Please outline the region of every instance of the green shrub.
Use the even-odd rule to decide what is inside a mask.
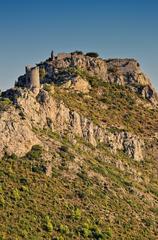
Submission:
[[[25,178],[21,178],[20,181],[21,184],[26,185],[28,184],[28,180]]]
[[[20,200],[20,196],[19,191],[17,188],[15,188],[12,193],[13,193],[12,198],[12,199],[16,201]]]
[[[81,210],[79,208],[75,208],[72,212],[72,219],[75,220],[79,220],[81,217]]]
[[[106,236],[109,238],[111,238],[113,234],[112,235],[112,231],[111,228],[108,228],[107,230],[106,228],[105,235]]]
[[[0,104],[7,105],[9,105],[13,102],[8,98],[1,98],[0,100]]]
[[[7,109],[12,103],[12,101],[8,98],[0,98],[0,111],[3,111]]]
[[[98,53],[94,52],[89,52],[85,54],[87,55],[86,56],[97,58],[99,55]]]
[[[52,85],[46,83],[46,84],[43,85],[43,89],[48,92],[51,92],[51,89]]]
[[[39,160],[37,159],[41,158],[42,154],[42,147],[39,145],[34,145],[29,153],[27,153],[26,157],[27,155],[28,159],[33,160]]]
[[[53,226],[51,220],[49,216],[46,216],[45,219],[44,229],[49,232],[52,232],[53,230]]]
[[[23,186],[19,189],[23,192],[29,192],[28,186]]]
[[[60,224],[59,229],[60,233],[65,234],[69,234],[70,231],[69,230],[68,226],[63,224]]]
[[[64,237],[60,236],[56,236],[58,237],[53,237],[52,240],[64,240]]]
[[[14,154],[12,154],[8,157],[13,160],[17,160],[18,159],[17,155],[13,153]]]
[[[32,171],[38,173],[45,173],[46,172],[46,168],[43,164],[39,164],[39,165],[32,166]]]
[[[105,234],[103,234],[97,225],[93,225],[86,223],[81,227],[80,231],[81,235],[86,238],[88,237],[89,238],[98,240],[105,239]]]
[[[88,229],[84,227],[81,229],[81,234],[83,237],[87,237],[86,238],[91,236],[91,230]]]

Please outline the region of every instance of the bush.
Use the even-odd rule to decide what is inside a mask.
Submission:
[[[81,210],[78,208],[77,207],[74,211],[73,209],[72,216],[71,218],[74,220],[79,220],[81,217]]]
[[[14,199],[16,201],[20,200],[20,196],[19,192],[17,188],[16,187],[13,191],[12,199]]]
[[[25,178],[21,178],[20,181],[21,184],[26,185],[28,184],[28,180]]]
[[[90,225],[87,223],[86,223],[80,228],[80,232],[83,237],[88,238],[86,237],[93,239],[99,239],[97,240],[105,239],[104,236],[104,235],[98,227],[99,226],[94,225]]]
[[[52,240],[63,240],[65,239],[61,236],[56,236],[58,237],[53,237]]]
[[[34,145],[29,153],[28,152],[26,156],[31,160],[36,160],[41,157],[42,153],[42,147],[39,145]]]
[[[83,55],[83,52],[81,51],[75,50],[77,51],[75,51],[71,53],[72,55],[75,54],[79,55]]]
[[[53,226],[49,217],[50,216],[46,216],[45,218],[45,222],[44,229],[49,232],[52,232],[53,230]]]
[[[96,58],[99,57],[99,54],[95,52],[89,52],[85,55],[87,56]]]
[[[12,101],[8,98],[0,98],[0,110],[4,111],[5,110],[12,104]]]
[[[13,153],[14,154],[12,154],[8,157],[13,160],[17,160],[18,159],[17,155]]]
[[[47,84],[47,83],[43,85],[43,89],[49,93],[54,93],[54,86],[51,84]]]
[[[8,98],[2,98],[0,99],[0,103],[1,103],[5,105],[10,105],[12,103],[10,99]]]
[[[65,234],[69,234],[70,231],[69,230],[68,226],[63,224],[60,224],[59,229],[60,233]]]
[[[41,174],[42,173],[46,173],[46,167],[44,165],[40,164],[41,165],[36,165],[32,167],[32,172]]]

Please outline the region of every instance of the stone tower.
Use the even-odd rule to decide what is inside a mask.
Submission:
[[[38,66],[32,68],[31,66],[27,66],[26,69],[26,86],[31,89],[38,88],[40,88],[40,80],[39,71],[39,67],[36,67]]]
[[[39,71],[39,67],[35,67],[31,69],[30,85],[30,88],[40,88],[40,82]]]

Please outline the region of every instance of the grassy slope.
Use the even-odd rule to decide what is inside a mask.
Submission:
[[[6,156],[0,162],[0,239],[14,240],[28,239],[32,240],[55,239],[135,239],[157,239],[158,207],[157,203],[158,199],[156,161],[153,157],[153,153],[148,142],[149,154],[144,161],[138,163],[128,158],[120,151],[115,157],[110,153],[106,147],[101,145],[95,148],[85,142],[81,139],[76,139],[76,144],[70,144],[67,138],[62,138],[57,134],[53,134],[50,130],[44,131],[36,131],[42,139],[49,137],[54,143],[58,142],[63,147],[52,153],[53,173],[51,178],[46,176],[44,167],[43,150],[37,147],[30,152],[25,158],[18,159],[14,156],[10,157]],[[89,99],[82,95],[56,89],[56,98],[64,100],[65,104],[90,118],[97,124],[103,122],[113,131],[115,126],[130,130],[136,134],[140,134],[147,139],[156,130],[157,126],[158,115],[156,111],[146,109],[140,104],[135,103],[140,99],[128,89],[102,83],[98,85],[95,79],[89,79],[93,87]],[[100,110],[102,102],[109,108]],[[97,91],[104,91],[101,97]],[[117,163],[120,163],[122,167],[119,167]],[[153,143],[155,147],[156,139]],[[79,162],[74,160],[79,158]]]

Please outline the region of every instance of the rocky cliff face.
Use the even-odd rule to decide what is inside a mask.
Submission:
[[[156,92],[153,87],[149,79],[141,70],[139,63],[134,59],[111,59],[107,60],[99,58],[86,56],[88,55],[73,53],[64,53],[62,54],[58,54],[55,58],[46,60],[45,62],[38,64],[41,73],[44,71],[44,74],[40,74],[40,79],[41,83],[59,83],[57,84],[68,82],[66,81],[71,81],[71,83],[76,83],[76,75],[83,73],[85,73],[87,76],[99,78],[97,79],[104,82],[119,84],[120,85],[125,85],[131,88],[131,90],[136,92],[141,95],[146,99],[150,100],[153,104],[157,104],[158,97]],[[21,76],[16,84],[18,86],[25,86],[26,75]]]
[[[14,153],[19,156],[25,155],[31,148],[33,145],[41,143],[42,144],[36,135],[33,131],[34,128],[38,129],[51,128],[51,130],[63,134],[66,132],[68,136],[73,136],[73,138],[78,137],[82,138],[94,146],[96,146],[100,143],[104,144],[110,148],[115,154],[117,150],[122,150],[126,153],[131,157],[138,161],[142,159],[143,155],[142,151],[143,141],[136,136],[124,131],[116,132],[112,133],[107,130],[96,125],[90,120],[75,111],[71,111],[68,107],[65,106],[63,102],[58,102],[45,90],[41,89],[38,95],[35,94],[27,90],[21,92],[21,96],[16,99],[16,109],[12,106],[8,111],[1,114],[0,121],[1,143],[2,141],[0,152],[1,152],[1,156],[5,153],[10,154]]]
[[[55,97],[55,89],[53,84],[57,84],[63,91],[72,91],[84,94],[88,94],[92,87],[88,79],[94,78],[99,82],[126,86],[137,94],[141,94],[146,99],[150,101],[150,104],[157,105],[157,95],[152,86],[148,78],[141,72],[140,67],[137,61],[133,59],[117,59],[105,60],[98,58],[89,57],[82,54],[59,54],[55,59],[47,61],[39,65],[41,69],[44,69],[45,74],[41,80],[41,88],[31,91],[24,87],[20,78],[16,88],[7,91],[1,94],[3,98],[9,98],[13,103],[9,110],[1,112],[0,119],[0,126],[1,140],[0,155],[2,156],[4,153],[11,154],[15,153],[19,156],[24,155],[30,150],[33,145],[42,143],[33,129],[40,129],[49,128],[53,131],[62,134],[66,133],[68,137],[73,135],[73,140],[75,143],[75,137],[80,137],[94,146],[97,146],[102,143],[115,153],[120,149],[130,157],[138,161],[143,159],[143,148],[144,144],[142,139],[138,136],[125,130],[116,129],[116,130],[112,132],[102,124],[97,125],[89,118],[76,111],[69,109],[62,100],[58,102]],[[25,74],[23,77],[23,82],[25,79]]]

